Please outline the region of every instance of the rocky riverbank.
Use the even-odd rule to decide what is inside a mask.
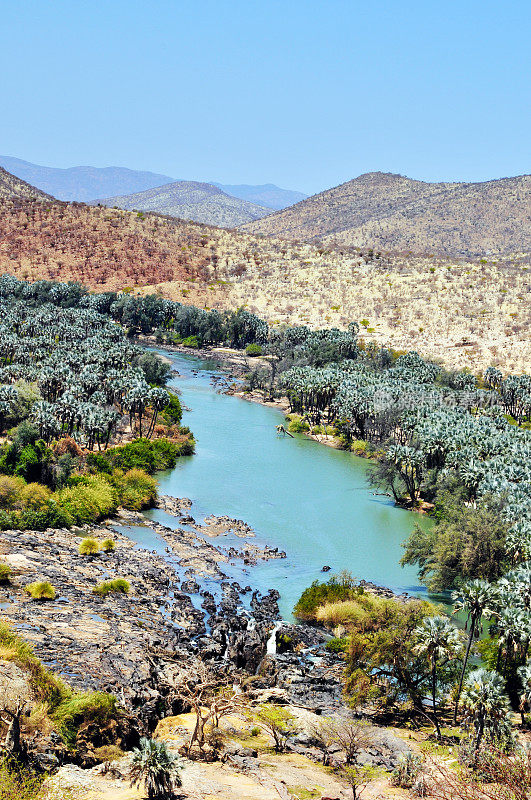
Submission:
[[[129,511],[99,526],[41,531],[3,531],[0,535],[2,557],[13,569],[11,581],[0,588],[0,608],[17,631],[30,643],[43,663],[65,678],[76,689],[98,689],[114,693],[123,705],[137,718],[142,731],[152,730],[161,717],[176,710],[164,704],[165,687],[171,686],[171,663],[184,663],[198,656],[210,663],[231,666],[252,675],[261,669],[261,688],[289,687],[290,696],[299,697],[304,704],[315,704],[322,689],[331,698],[322,704],[338,703],[339,681],[316,681],[320,666],[296,651],[323,646],[327,636],[316,631],[285,624],[271,635],[279,624],[278,592],[272,589],[265,596],[229,578],[225,570],[230,563],[251,566],[261,559],[284,557],[283,553],[243,540],[240,548],[215,546],[203,529],[215,529],[217,537],[234,530],[238,536],[252,537],[253,533],[243,521],[211,517],[202,526],[190,516],[190,501],[161,498],[162,507],[181,513],[177,521],[186,520],[186,527],[170,528]],[[85,536],[114,540],[115,551],[89,556],[80,556],[79,545]],[[139,548],[125,532],[130,525],[142,525],[159,543],[158,551]],[[34,601],[25,593],[25,586],[35,581],[49,581],[57,592],[54,600]],[[102,581],[124,577],[131,585],[130,593],[100,596],[92,591]],[[280,629],[288,645],[273,666],[267,664],[268,649],[273,656]],[[322,656],[330,667],[331,656],[324,651]]]

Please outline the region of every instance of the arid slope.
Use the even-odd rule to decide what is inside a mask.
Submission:
[[[110,197],[95,201],[106,206],[132,210],[150,211],[211,225],[233,228],[271,213],[269,209],[235,197],[230,196],[217,187],[210,184],[191,181],[178,181],[131,195]]]
[[[245,231],[308,241],[317,240],[329,244],[428,254],[442,254],[454,257],[479,257],[490,254],[507,256],[531,250],[531,176],[527,175],[479,183],[426,183],[390,173],[368,173],[332,189],[313,196],[291,207],[245,226]]]
[[[36,200],[46,201],[47,200],[55,200],[51,196],[20,179],[0,167],[0,201],[17,199]]]
[[[234,308],[243,305],[272,322],[345,327],[351,320],[364,321],[364,338],[401,349],[414,349],[454,367],[468,366],[476,372],[493,363],[508,371],[519,372],[531,370],[531,293],[529,258],[467,260],[403,255],[290,243],[283,240],[220,229],[163,216],[51,201],[45,203],[16,198],[0,201],[0,273],[10,273],[26,279],[77,280],[96,290],[134,288],[142,292],[158,292],[177,300],[210,308]]]

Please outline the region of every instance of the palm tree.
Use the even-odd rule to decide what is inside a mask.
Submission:
[[[182,785],[181,775],[183,764],[179,756],[171,753],[164,742],[141,737],[139,748],[134,748],[131,772],[131,786],[137,786],[144,781],[149,800],[169,800],[173,797],[174,789]]]
[[[461,704],[465,712],[465,724],[472,724],[474,731],[474,765],[477,761],[477,758],[483,737],[488,732],[493,738],[510,729],[510,723],[508,717],[508,700],[504,692],[504,680],[498,673],[479,668],[469,674],[463,688]]]
[[[454,625],[444,616],[426,617],[421,624],[413,631],[417,642],[413,650],[420,654],[426,655],[430,665],[431,677],[431,685],[433,712],[433,719],[436,729],[437,738],[441,740],[441,734],[436,705],[437,683],[437,668],[444,665],[449,660],[457,655],[462,645],[460,633]]]
[[[493,589],[487,581],[476,579],[464,584],[459,592],[451,593],[454,601],[454,614],[464,609],[467,613],[467,625],[469,625],[469,635],[454,707],[454,722],[457,722],[457,712],[471,647],[474,638],[479,632],[480,623],[483,614],[493,613],[492,604],[494,597]]]
[[[518,668],[518,675],[521,683],[522,689],[520,696],[520,701],[519,708],[523,727],[525,723],[524,715],[526,708],[531,709],[531,665],[526,665]]]

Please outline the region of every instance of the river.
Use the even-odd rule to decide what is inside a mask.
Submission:
[[[286,551],[288,558],[261,563],[239,581],[263,590],[276,587],[281,594],[280,609],[285,618],[290,618],[293,606],[304,588],[316,579],[323,579],[322,566],[331,566],[332,572],[347,569],[355,576],[401,591],[417,594],[424,593],[413,567],[400,568],[401,545],[420,518],[417,514],[395,507],[389,499],[374,492],[366,483],[368,462],[349,453],[324,446],[302,435],[290,439],[276,436],[275,426],[283,421],[283,415],[277,410],[218,392],[212,382],[212,376],[221,374],[216,364],[190,355],[156,350],[170,359],[179,376],[172,379],[168,385],[179,390],[182,404],[190,409],[183,414],[183,424],[190,427],[196,439],[196,455],[180,458],[174,470],[157,474],[162,494],[190,498],[194,504],[192,513],[197,519],[212,514],[229,516],[249,523],[256,532],[257,540]],[[154,510],[149,515],[167,525],[170,519],[162,511]]]

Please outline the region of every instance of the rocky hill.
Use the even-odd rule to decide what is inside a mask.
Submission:
[[[228,195],[219,188],[211,184],[188,181],[176,181],[156,188],[134,194],[101,199],[94,202],[111,207],[117,207],[128,210],[150,211],[206,224],[229,228],[233,228],[271,213],[270,209]]]
[[[0,201],[5,200],[10,200],[18,198],[28,200],[53,200],[54,198],[42,191],[29,184],[8,172],[0,167]]]
[[[0,272],[26,279],[77,280],[98,291],[125,289],[159,293],[177,300],[207,308],[232,309],[243,306],[274,323],[306,324],[312,327],[345,327],[353,320],[363,323],[365,339],[400,349],[416,349],[425,356],[438,358],[451,367],[468,366],[476,372],[492,364],[512,372],[530,371],[531,347],[529,336],[531,317],[530,255],[514,258],[453,259],[446,257],[382,254],[371,249],[339,248],[283,240],[209,226],[154,214],[58,202],[8,175],[3,178],[11,193],[0,200]],[[37,194],[50,202],[34,202]]]
[[[339,186],[308,198],[292,207],[245,226],[248,232],[347,246],[370,247],[380,250],[440,254],[456,257],[514,254],[529,250],[531,245],[531,175],[526,175],[479,183],[428,183],[389,173],[367,173]]]
[[[108,167],[76,166],[68,168],[59,168],[40,165],[13,157],[0,155],[0,166],[22,179],[61,200],[68,201],[92,202],[98,198],[104,198],[134,194],[175,182],[175,178],[167,175],[113,166]],[[269,209],[282,209],[304,199],[307,195],[299,192],[281,188],[271,183],[260,185],[236,184],[226,185],[212,181],[210,183],[229,195]]]

